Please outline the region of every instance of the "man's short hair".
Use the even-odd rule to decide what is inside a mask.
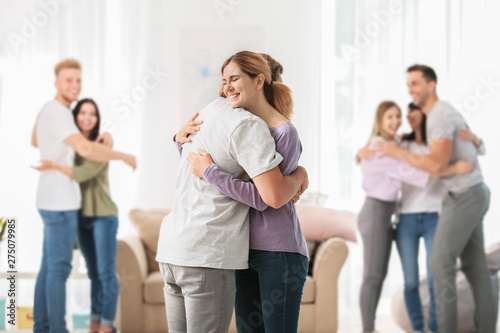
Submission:
[[[411,66],[407,69],[407,73],[409,73],[415,71],[420,71],[423,75],[423,76],[426,81],[426,82],[435,81],[437,84],[437,76],[435,72],[431,67],[424,65],[418,64],[414,64],[416,65]]]
[[[56,65],[54,69],[55,75],[57,77],[59,73],[62,69],[71,68],[81,70],[81,66],[80,62],[75,59],[66,59],[61,61],[57,64]]]

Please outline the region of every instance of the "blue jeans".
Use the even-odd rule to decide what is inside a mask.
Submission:
[[[87,265],[88,275],[91,281],[91,320],[99,322],[105,326],[113,326],[115,317],[119,292],[119,284],[116,271],[117,236],[118,220],[116,216],[94,217],[87,217],[80,215],[78,223],[78,243]]]
[[[44,222],[42,260],[41,267],[36,280],[34,300],[34,333],[62,332],[67,333],[65,318],[66,304],[66,282],[71,270],[71,264],[76,235],[77,219],[77,210],[65,211],[56,211],[38,210]]]
[[[236,285],[236,296],[235,305],[236,325],[239,333],[259,332],[278,333],[297,332],[299,312],[303,288],[307,276],[308,264],[307,257],[297,253],[250,250],[249,257],[249,269],[235,271]]]
[[[421,301],[419,293],[419,270],[418,263],[419,241],[420,237],[424,238],[426,248],[427,266],[427,280],[430,296],[428,329],[433,331],[437,331],[437,326],[434,291],[434,281],[430,271],[430,261],[435,233],[438,221],[438,213],[412,213],[410,214],[401,214],[395,233],[395,238],[403,269],[404,277],[404,288],[405,302],[413,330],[418,331],[424,330],[424,319]]]

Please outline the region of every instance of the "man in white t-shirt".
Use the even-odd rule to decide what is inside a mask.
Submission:
[[[81,197],[79,185],[71,178],[56,170],[50,169],[40,173],[37,191],[36,204],[44,223],[44,236],[41,268],[38,274],[35,288],[34,311],[34,333],[67,332],[65,320],[66,298],[66,282],[71,270],[72,252],[76,236],[77,220],[77,213],[81,204]],[[80,132],[76,125],[69,107],[71,103],[78,100],[81,88],[81,66],[79,62],[73,59],[67,59],[57,64],[55,68],[57,96],[43,107],[37,119],[32,142],[33,146],[38,146],[42,160],[50,160],[65,166],[73,166],[76,151],[80,155],[85,158],[97,161],[107,161],[115,159],[120,159],[135,169],[136,161],[134,156],[114,151],[103,145],[87,140]]]

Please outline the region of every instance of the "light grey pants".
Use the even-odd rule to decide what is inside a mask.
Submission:
[[[456,283],[456,262],[460,257],[462,269],[471,286],[475,304],[475,311],[474,322],[476,332],[485,333],[495,333],[496,315],[493,294],[493,289],[487,264],[484,247],[483,226],[483,218],[489,207],[490,197],[490,192],[486,184],[482,183],[469,188],[465,193],[455,193],[449,192],[444,199],[442,210],[435,235],[430,267],[432,273],[434,277],[436,312],[438,324],[438,332],[447,333],[458,332],[457,302]]]
[[[236,292],[234,270],[227,270],[199,267],[190,267],[159,263],[160,271],[165,282],[164,293],[168,325],[169,333],[228,333],[232,316]]]
[[[383,285],[384,280],[387,274],[393,238],[393,229],[391,223],[391,217],[395,210],[396,203],[383,201],[369,197],[366,197],[364,204],[358,216],[358,228],[362,237],[364,250],[364,260],[363,279],[360,294],[360,305],[363,327],[363,331],[370,332],[375,330],[375,319],[376,311]]]

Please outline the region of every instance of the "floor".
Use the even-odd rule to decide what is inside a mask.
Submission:
[[[362,333],[361,323],[358,316],[344,315],[340,315],[339,320],[339,328],[337,333]],[[378,332],[383,333],[404,333],[394,322],[390,316],[391,315],[379,315],[377,319],[377,328]],[[26,330],[21,330],[4,331],[0,330],[0,332],[25,333],[32,332],[32,330]],[[88,330],[77,329],[79,330],[72,330],[71,333],[88,333]],[[496,332],[500,333],[500,329]]]

